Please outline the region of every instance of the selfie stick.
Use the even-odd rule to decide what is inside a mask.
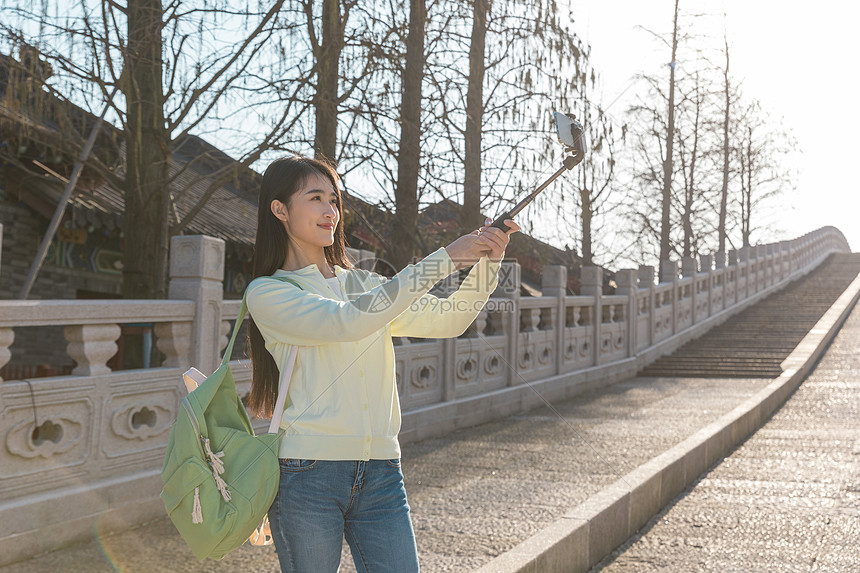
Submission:
[[[557,118],[560,138],[566,143],[572,135],[574,146],[566,146],[566,151],[574,153],[564,158],[562,167],[552,175],[512,209],[503,213],[496,218],[490,226],[498,228],[506,232],[511,228],[504,224],[505,219],[512,219],[530,203],[547,187],[564,172],[573,168],[583,160],[585,155],[585,146],[582,140],[582,127],[576,119],[570,120],[565,116],[561,116],[570,122],[569,133],[562,133],[562,129],[567,127]]]

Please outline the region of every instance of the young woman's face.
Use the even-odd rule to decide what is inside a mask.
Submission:
[[[326,178],[316,175],[310,175],[304,184],[290,199],[285,218],[279,216],[279,210],[283,213],[283,209],[279,209],[277,205],[284,205],[277,201],[273,202],[272,209],[276,216],[283,221],[291,242],[300,248],[313,250],[330,246],[334,243],[334,232],[339,220],[338,196],[330,181]]]

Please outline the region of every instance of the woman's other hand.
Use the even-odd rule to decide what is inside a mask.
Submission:
[[[506,232],[496,227],[491,227],[492,219],[487,218],[484,226],[477,230],[477,235],[480,244],[484,245],[486,249],[485,255],[492,261],[497,262],[503,259],[505,251],[510,239],[511,234],[520,230],[519,225],[511,219],[507,219],[503,222],[510,229]]]
[[[469,234],[460,237],[447,246],[445,248],[458,270],[468,267],[477,263],[480,258],[488,253],[489,249],[486,240],[479,236],[478,229]]]

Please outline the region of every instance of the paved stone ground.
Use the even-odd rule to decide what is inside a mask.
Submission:
[[[855,308],[814,371],[780,410],[763,427],[683,493],[668,508],[652,519],[639,534],[591,570],[604,573],[661,571],[708,572],[860,572],[860,351],[860,308]]]
[[[431,440],[405,445],[403,463],[423,572],[472,571],[532,535],[621,476],[669,448],[738,405],[769,382],[763,379],[729,380],[637,378],[555,405],[563,421],[547,407]],[[130,573],[274,572],[278,569],[273,549],[244,546],[221,561],[197,562],[167,519],[163,519],[120,534],[101,536],[98,541],[75,546],[24,562],[0,568],[0,573],[96,573],[118,571]],[[346,553],[341,571],[355,571]]]

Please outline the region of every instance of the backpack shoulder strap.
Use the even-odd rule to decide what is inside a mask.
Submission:
[[[284,409],[286,397],[297,356],[297,346],[293,345],[290,349],[285,370],[281,374],[276,402],[273,411],[273,415],[268,429],[268,433],[276,433],[279,429],[281,418],[281,414]],[[304,290],[298,282],[292,279],[285,277],[270,277],[278,280],[291,283],[301,290]],[[243,308],[247,307],[243,297]],[[240,318],[244,317],[240,312]]]

